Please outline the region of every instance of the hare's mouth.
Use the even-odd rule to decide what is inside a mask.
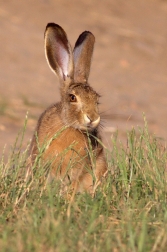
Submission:
[[[86,116],[84,116],[84,120],[81,122],[83,123],[76,121],[75,124],[73,122],[73,127],[79,130],[84,131],[92,132],[93,131],[97,128],[100,122],[100,116],[98,116],[95,120],[91,120],[90,117]]]
[[[86,131],[91,132],[95,130],[95,128],[96,128],[98,127],[94,127],[90,125],[79,125],[78,129],[82,131]]]
[[[87,114],[84,114],[84,125],[88,131],[91,131],[95,129],[99,125],[100,121],[100,117],[98,114],[97,116],[93,118]]]

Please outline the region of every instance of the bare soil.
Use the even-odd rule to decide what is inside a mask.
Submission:
[[[157,0],[91,0],[70,0],[46,0],[8,1],[0,0],[0,46],[1,50],[0,65],[0,156],[3,151],[5,144],[7,154],[14,142],[19,131],[23,127],[26,114],[29,111],[27,129],[23,147],[30,140],[40,113],[49,105],[59,100],[59,82],[47,65],[44,54],[44,32],[47,22],[55,22],[62,26],[67,33],[73,46],[79,34],[85,30],[89,30],[96,36],[96,41],[90,77],[90,83],[102,96],[101,103],[101,110],[105,112],[104,132],[105,143],[110,147],[112,134],[118,129],[120,141],[125,141],[126,131],[133,127],[144,126],[143,113],[145,113],[148,123],[150,132],[162,139],[165,143],[167,139],[167,132],[166,128],[167,122],[167,1]]]

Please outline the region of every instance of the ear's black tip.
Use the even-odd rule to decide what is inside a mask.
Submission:
[[[46,27],[46,29],[51,28],[49,27],[53,28],[57,28],[62,29],[61,26],[60,26],[57,24],[50,22],[52,23],[48,23]]]
[[[89,31],[83,31],[85,32],[81,33],[77,40],[75,44],[75,48],[76,47],[83,43],[84,39],[85,41],[87,37],[91,37],[94,42],[95,40],[95,38],[93,34]]]
[[[56,37],[55,38],[59,39],[64,41],[64,43],[68,43],[67,36],[65,32],[62,27],[57,24],[53,23],[48,23],[45,30],[44,35],[44,39],[47,32],[49,33],[47,34],[53,34],[51,35]]]
[[[60,27],[60,26],[56,24],[51,22],[52,23],[49,23],[47,24],[45,29],[44,36],[45,37],[46,32],[48,29],[49,28],[53,28]]]

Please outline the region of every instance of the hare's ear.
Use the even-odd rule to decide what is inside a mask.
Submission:
[[[60,79],[61,80],[66,82],[67,78],[73,79],[73,57],[71,47],[68,41],[67,36],[64,30],[58,25],[53,23],[49,23],[46,27],[45,34],[44,33],[45,41],[45,52],[47,61],[52,71],[58,75]]]
[[[95,39],[94,35],[90,32],[88,31],[86,31],[81,34],[76,42],[73,53],[74,57],[74,78],[75,82],[86,83],[87,83],[89,75],[91,63],[91,59],[92,57]]]

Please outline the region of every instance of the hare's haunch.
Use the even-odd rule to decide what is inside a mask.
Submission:
[[[88,83],[91,61],[95,39],[93,34],[87,31],[83,32],[77,40],[73,52],[64,30],[58,25],[53,23],[49,23],[46,28],[45,33],[45,52],[47,61],[52,71],[58,76],[60,84],[61,101],[51,106],[43,112],[39,119],[32,141],[30,149],[30,166],[33,166],[38,155],[41,154],[42,166],[49,165],[51,168],[50,175],[54,178],[61,179],[67,188],[73,189],[77,192],[89,191],[91,194],[95,188],[107,171],[107,167],[99,131],[100,116],[98,109],[98,104],[99,96]]]

